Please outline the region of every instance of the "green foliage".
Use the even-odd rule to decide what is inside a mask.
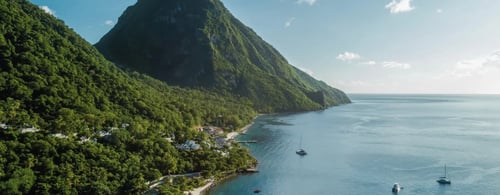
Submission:
[[[8,192],[8,194],[24,194],[29,193],[31,188],[33,185],[35,181],[35,176],[32,170],[28,168],[21,168],[15,170],[9,180],[0,184],[0,190],[3,192]]]
[[[182,190],[178,187],[169,183],[166,184],[161,186],[158,191],[160,195],[180,195],[184,194]]]
[[[239,163],[252,161],[248,151],[234,151],[242,154],[225,157],[206,146],[196,151],[180,151],[173,146],[187,140],[208,141],[205,136],[194,130],[194,125],[215,124],[231,131],[250,122],[256,114],[249,99],[225,94],[168,86],[162,82],[136,72],[125,72],[109,62],[91,45],[57,19],[24,0],[0,1],[0,124],[7,124],[8,128],[0,127],[0,191],[5,194],[139,194],[148,189],[146,182],[154,180],[163,175],[193,172],[212,172],[234,171],[249,165]],[[21,133],[22,128],[41,130],[36,133]],[[56,138],[57,132],[68,138]],[[173,144],[166,140],[175,135]]]
[[[223,94],[236,94],[250,99],[254,104],[254,108],[261,112],[296,111],[310,110],[351,102],[342,91],[333,88],[315,79],[290,65],[280,53],[262,39],[251,29],[232,16],[219,0],[151,0],[149,1],[138,1],[136,5],[129,7],[120,18],[115,27],[95,45],[108,59],[131,69],[145,73],[171,84],[176,85],[216,90]]]

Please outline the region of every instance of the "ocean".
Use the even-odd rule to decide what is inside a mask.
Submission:
[[[245,144],[259,161],[258,169],[260,173],[235,177],[213,188],[209,193],[213,195],[229,195],[254,194],[254,189],[261,189],[260,194],[292,195],[315,194],[392,194],[391,189],[392,185],[397,182],[404,188],[399,194],[448,194],[453,195],[468,194],[500,194],[500,96],[494,95],[374,95],[357,94],[349,96],[354,103],[335,107],[320,111],[290,114],[265,115],[256,119],[254,125],[247,131],[247,135],[239,135],[238,140],[258,140],[256,144]],[[439,185],[435,180],[443,175],[445,164],[447,168],[447,175],[451,180],[451,185]],[[301,142],[308,155],[301,157],[295,153]]]

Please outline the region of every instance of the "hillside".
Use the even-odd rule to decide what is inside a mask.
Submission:
[[[315,79],[290,65],[280,53],[232,15],[219,0],[143,0],[128,8],[119,19],[115,27],[95,45],[107,58],[121,66],[147,74],[173,85],[183,86],[213,90],[224,93],[228,92],[250,98],[255,104],[255,108],[260,112],[295,111],[311,110],[351,102],[343,92]]]
[[[24,0],[0,1],[0,193],[6,194],[139,194],[148,189],[147,182],[168,174],[179,174],[200,171],[208,175],[245,168],[252,160],[247,150],[236,145],[231,148],[212,149],[213,140],[192,127],[211,123],[222,126],[229,130],[238,128],[250,122],[256,114],[249,99],[199,90],[191,90],[167,86],[162,82],[136,72],[125,72],[107,60],[92,46],[59,20]],[[164,189],[164,193],[178,193],[191,184],[182,178]],[[180,150],[174,146],[192,139],[201,145],[200,150],[190,151]]]

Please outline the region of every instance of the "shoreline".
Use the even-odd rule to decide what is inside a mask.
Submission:
[[[185,190],[184,194],[194,195],[198,195],[205,194],[206,190],[210,188],[214,185],[215,185],[215,181],[214,179],[210,179],[209,182],[204,185],[197,188],[195,188],[192,190],[186,192]]]
[[[208,194],[209,191],[218,184],[219,184],[230,179],[238,176],[240,174],[236,173],[232,173],[225,176],[218,180],[212,180],[208,183],[203,186],[194,189],[194,190],[187,192],[192,194],[193,195],[203,195]],[[248,124],[241,128],[236,131],[228,133],[226,136],[226,140],[234,140],[240,135],[247,132],[251,126],[253,126],[255,122],[253,121],[256,119],[260,116],[264,115],[262,114],[257,114],[259,115],[255,116],[251,123]]]
[[[207,195],[210,190],[217,186],[219,184],[236,177],[240,175],[236,173],[232,173],[225,176],[218,180],[213,181],[210,186],[207,187],[202,190],[198,195]]]
[[[261,114],[257,114],[252,121],[248,124],[241,128],[236,131],[231,132],[226,135],[226,140],[234,140],[240,135],[246,133],[249,129],[251,127],[255,124],[255,120],[259,117],[266,115],[288,114],[293,114],[302,113],[300,112],[289,112],[285,113],[277,113]],[[212,189],[219,184],[224,182],[232,178],[238,177],[240,174],[236,173],[232,173],[220,178],[222,179],[212,181],[208,187],[205,185],[194,189],[203,189],[196,195],[204,195],[208,194],[211,190]],[[327,109],[335,106],[331,106],[326,108]],[[336,106],[344,105],[345,104],[340,104]],[[302,111],[305,112],[311,112],[309,111]],[[314,111],[318,111],[320,110],[316,110]],[[345,103],[348,104],[350,103]]]
[[[239,174],[235,172],[224,176],[222,178],[218,179],[208,179],[204,180],[208,182],[201,186],[200,186],[188,191],[184,191],[183,194],[194,195],[200,195],[207,194],[211,188],[215,187],[216,185],[239,175]],[[250,123],[239,129],[235,131],[228,133],[225,138],[227,141],[237,139],[235,138],[244,133],[255,123],[254,120],[258,117],[262,115],[263,114],[258,114]],[[152,185],[149,186],[150,190],[155,187],[159,185],[163,184],[163,180],[168,176],[164,176],[159,179],[154,181],[151,181]]]
[[[236,131],[228,133],[226,136],[226,140],[233,140],[240,135],[247,132],[250,127],[254,124],[253,119],[252,122],[241,128]]]
[[[201,186],[185,193],[189,194],[190,193],[193,195],[206,195],[212,189],[217,185],[228,180],[232,178],[238,177],[241,174],[235,173],[231,173],[217,180],[211,179],[211,181],[203,186]],[[279,113],[261,114],[257,114],[252,121],[248,124],[241,128],[236,131],[231,132],[227,134],[225,139],[228,140],[234,140],[240,135],[246,133],[249,129],[251,127],[255,124],[255,121],[258,117],[266,115],[283,114],[293,114],[302,113],[300,112],[289,112],[287,113]],[[335,106],[330,106],[325,109],[327,109]],[[338,106],[345,105],[343,104],[339,104]],[[303,111],[306,112],[311,112],[309,111]],[[348,104],[350,103],[346,103],[344,104]]]

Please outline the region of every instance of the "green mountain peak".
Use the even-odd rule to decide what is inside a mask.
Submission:
[[[290,65],[280,53],[260,37],[250,28],[246,26],[232,15],[219,0],[142,0],[127,9],[120,18],[116,26],[95,45],[108,59],[124,67],[147,74],[173,85],[183,86],[213,90],[223,93],[230,93],[249,98],[255,103],[255,108],[261,112],[294,111],[311,110],[350,102],[347,96],[340,90],[333,88]]]

